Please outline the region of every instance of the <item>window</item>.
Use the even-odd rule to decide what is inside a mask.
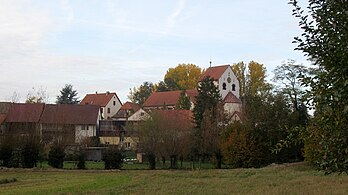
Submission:
[[[109,142],[105,142],[106,146],[107,145],[111,144]]]
[[[89,130],[89,126],[87,125],[82,125],[81,128],[83,130]]]
[[[140,112],[142,113],[139,115],[144,116],[144,112]]]
[[[100,112],[103,113],[103,108],[100,108]]]
[[[86,126],[85,130],[89,130],[89,125],[86,125]]]
[[[226,91],[226,83],[223,83],[222,87],[224,91],[225,89]]]
[[[235,91],[235,84],[232,84],[232,91]]]
[[[113,101],[113,105],[115,106],[116,105],[116,101]]]
[[[107,113],[110,114],[111,109],[109,108],[107,108]]]

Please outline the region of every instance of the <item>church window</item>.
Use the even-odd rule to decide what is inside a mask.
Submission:
[[[223,83],[222,87],[224,91],[225,89],[226,91],[226,83]]]
[[[232,91],[235,91],[235,84],[232,84]]]

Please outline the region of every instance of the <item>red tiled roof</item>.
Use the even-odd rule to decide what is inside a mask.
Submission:
[[[7,114],[9,110],[10,106],[11,103],[7,102],[0,102],[0,114]]]
[[[113,117],[114,118],[126,118],[128,117],[140,109],[140,106],[136,104],[130,102],[126,102],[120,109]]]
[[[168,105],[172,106],[177,104],[178,101],[181,93],[183,91],[179,90],[177,91],[172,91],[160,92],[156,92],[152,93],[148,99],[144,102],[143,107],[152,107]]]
[[[139,110],[140,108],[140,106],[134,103],[130,102],[125,102],[127,103],[124,103],[120,109],[121,110],[133,110],[135,112]]]
[[[230,65],[223,65],[219,66],[209,67],[204,73],[202,77],[202,79],[206,77],[209,77],[215,79],[213,80],[218,80],[221,76],[226,70]]]
[[[190,98],[190,102],[191,100],[194,104],[196,101],[196,96],[198,95],[198,91],[196,89],[192,89],[190,90],[186,90],[186,92],[187,96]]]
[[[152,113],[157,114],[155,113],[159,114],[159,116],[165,117],[165,119],[169,121],[173,121],[177,123],[178,124],[189,125],[193,127],[194,126],[192,118],[193,118],[193,114],[192,111],[188,110],[156,110]]]
[[[31,104],[25,103],[27,104],[18,103],[14,103],[10,105],[10,108],[7,116],[5,121],[8,122],[19,122],[26,123],[24,122],[34,123],[39,122],[41,114],[42,114],[44,106],[44,104]]]
[[[240,104],[242,103],[240,99],[235,96],[232,92],[228,92],[228,93],[225,97],[223,101],[225,103],[240,103]]]
[[[98,93],[94,94],[87,94],[83,99],[80,104],[84,104],[97,105],[103,107],[105,107],[110,101],[115,94],[117,98],[119,102],[120,101],[116,93]]]
[[[62,104],[47,104],[44,109],[40,122],[46,124],[60,124],[81,125],[96,124],[98,119],[99,110],[99,106],[93,105],[82,105]]]
[[[0,114],[0,125],[5,121],[6,115],[4,114]]]

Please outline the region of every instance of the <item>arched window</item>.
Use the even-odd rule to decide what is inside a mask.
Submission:
[[[226,91],[226,83],[223,83],[222,87],[224,91],[225,89]]]
[[[232,84],[232,91],[235,91],[235,84]]]

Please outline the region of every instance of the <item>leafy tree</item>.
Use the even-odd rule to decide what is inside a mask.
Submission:
[[[70,84],[66,84],[62,89],[60,92],[61,94],[57,96],[56,104],[78,104],[80,102],[77,97],[77,93],[78,94],[76,90],[73,90],[73,86]]]
[[[232,65],[232,68],[236,76],[239,80],[240,86],[240,97],[243,103],[244,107],[246,103],[246,96],[267,96],[270,92],[272,88],[272,87],[266,80],[267,75],[266,73],[266,69],[263,64],[258,63],[253,61],[249,62],[248,66],[243,62],[239,62],[237,63]]]
[[[200,83],[198,87],[198,94],[196,98],[196,104],[193,110],[194,121],[196,127],[193,132],[193,141],[194,139],[193,148],[193,152],[199,159],[199,166],[203,157],[212,153],[206,150],[205,144],[210,135],[209,132],[215,128],[218,122],[213,124],[216,124],[212,126],[208,126],[209,123],[214,122],[211,120],[219,119],[219,115],[220,111],[219,106],[222,101],[219,91],[212,78],[206,77]],[[217,136],[212,137],[217,141]]]
[[[213,79],[209,77],[205,77],[200,83],[198,87],[198,94],[196,97],[196,104],[193,110],[194,120],[197,128],[199,128],[201,125],[203,119],[203,115],[206,110],[213,110],[217,107],[218,103],[222,101],[222,99],[220,95],[219,90],[217,86],[215,86],[214,81]]]
[[[130,89],[130,93],[128,96],[128,97],[131,101],[132,102],[141,106],[151,94],[154,90],[154,87],[152,83],[147,81],[143,83],[143,84],[136,88]]]
[[[201,68],[193,64],[180,64],[174,68],[169,68],[165,75],[164,80],[165,83],[170,90],[180,90],[193,89],[197,87],[197,84],[201,78],[202,74],[202,72]]]
[[[280,92],[287,96],[292,104],[293,110],[298,110],[300,105],[303,100],[303,96],[305,95],[305,91],[302,86],[303,84],[302,78],[306,75],[307,71],[307,69],[305,66],[298,64],[293,60],[288,60],[287,62],[283,62],[282,65],[278,66],[274,69],[274,76],[273,81],[274,81],[281,84],[280,88]]]
[[[190,110],[191,106],[190,98],[186,95],[186,92],[187,91],[183,90],[180,95],[178,102],[177,109],[182,110]]]
[[[122,166],[123,160],[123,156],[120,150],[116,147],[110,147],[105,151],[103,153],[103,160],[105,164],[105,169],[120,169]]]
[[[312,101],[315,105],[316,111],[315,117],[313,122],[308,129],[308,136],[306,140],[306,159],[313,164],[328,172],[336,171],[341,172],[348,172],[348,163],[347,159],[348,153],[348,146],[347,142],[348,138],[348,117],[348,65],[347,67],[348,57],[347,49],[348,47],[348,4],[347,0],[309,0],[308,13],[298,5],[298,0],[290,0],[290,4],[294,5],[293,15],[299,19],[299,25],[303,32],[300,37],[295,37],[296,49],[304,52],[304,53],[318,69],[313,77],[303,78],[311,88]]]
[[[47,90],[42,87],[41,87],[36,91],[34,87],[33,87],[31,91],[28,92],[27,97],[25,102],[28,103],[46,103],[48,100],[48,95],[46,91]]]
[[[52,144],[52,145],[48,154],[48,164],[53,167],[56,168],[63,168],[64,158],[66,154],[65,153],[65,148],[62,144],[55,142],[57,143]]]

